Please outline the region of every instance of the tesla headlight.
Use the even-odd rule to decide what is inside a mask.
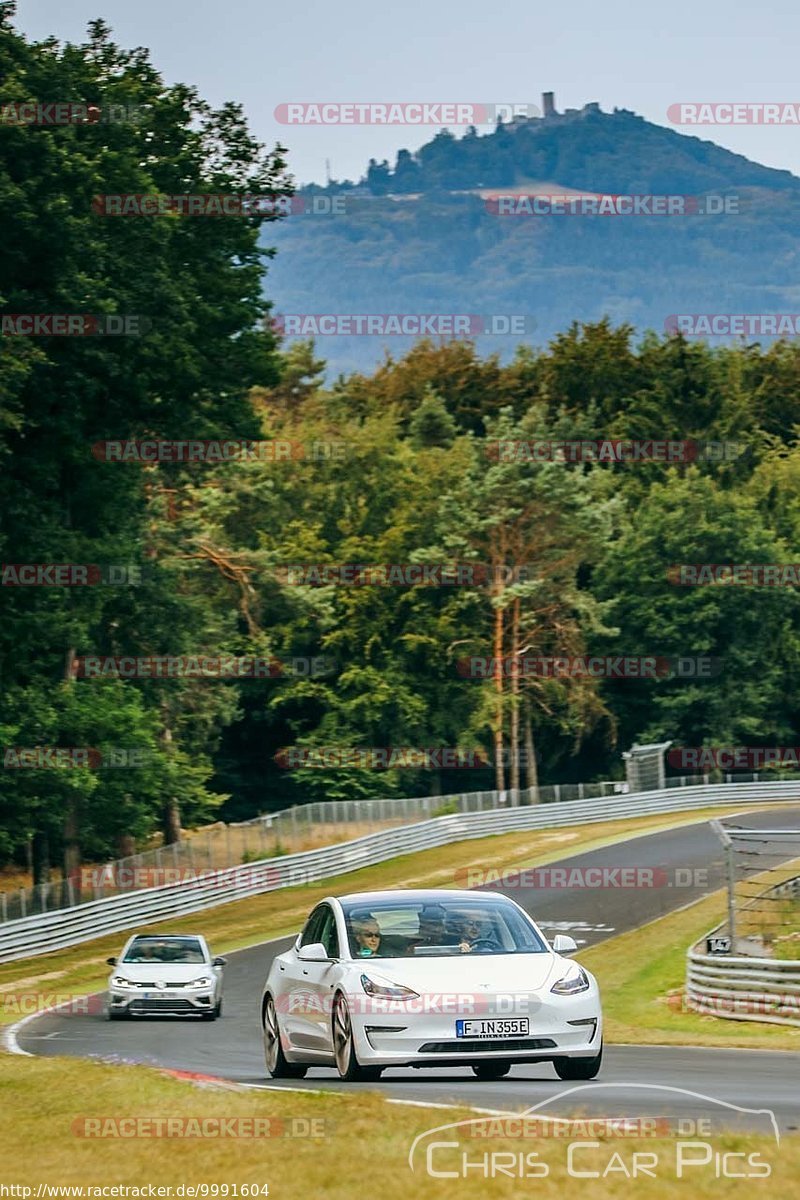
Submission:
[[[112,984],[118,986],[133,986],[131,982],[124,977],[120,976],[116,976],[112,978]]]
[[[379,984],[370,979],[367,975],[361,974],[361,983],[364,990],[369,996],[393,1000],[404,1000],[418,997],[418,993],[411,989],[402,985]]]
[[[211,978],[204,976],[193,981],[190,985],[192,987],[205,987],[210,986],[213,982]]]
[[[558,980],[551,988],[551,993],[558,995],[573,995],[589,989],[590,985],[588,977],[582,968],[578,967],[571,971],[565,976]]]

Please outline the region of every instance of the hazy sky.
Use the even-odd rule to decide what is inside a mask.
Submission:
[[[304,0],[282,4],[256,0],[19,0],[17,25],[30,36],[82,41],[88,20],[102,15],[124,47],[145,45],[166,80],[193,83],[212,104],[234,99],[243,105],[254,133],[269,144],[281,139],[290,149],[289,163],[298,182],[323,181],[328,158],[335,178],[359,178],[370,157],[394,159],[398,147],[416,148],[434,135],[437,127],[280,126],[273,115],[281,102],[426,101],[539,103],[542,90],[555,90],[558,110],[597,100],[607,112],[615,106],[632,109],[655,123],[669,125],[665,110],[678,101],[800,101],[797,66],[800,7],[796,0],[674,0],[654,5],[635,0],[570,0],[568,4],[537,0],[407,0],[395,5],[382,0]],[[800,173],[800,126],[709,126],[694,132],[760,162]]]

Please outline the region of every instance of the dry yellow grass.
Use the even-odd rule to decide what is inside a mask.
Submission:
[[[612,1162],[612,1173],[606,1179],[576,1180],[567,1176],[567,1144],[564,1139],[477,1139],[462,1133],[457,1151],[441,1152],[433,1159],[434,1169],[460,1167],[462,1149],[470,1162],[483,1162],[486,1153],[514,1156],[484,1161],[509,1168],[523,1155],[536,1153],[549,1169],[546,1177],[518,1178],[500,1175],[487,1179],[474,1167],[465,1178],[433,1178],[425,1171],[425,1153],[416,1155],[413,1173],[407,1161],[414,1138],[443,1124],[475,1117],[466,1109],[445,1110],[389,1105],[375,1093],[354,1091],[351,1095],[269,1091],[238,1092],[201,1090],[142,1067],[108,1066],[54,1058],[20,1060],[0,1056],[0,1100],[13,1119],[0,1122],[0,1183],[35,1187],[41,1183],[65,1186],[133,1186],[228,1185],[230,1194],[246,1185],[267,1185],[272,1200],[302,1200],[323,1195],[328,1200],[349,1200],[367,1193],[391,1199],[460,1200],[489,1196],[501,1199],[531,1195],[556,1200],[579,1185],[593,1197],[635,1196],[663,1200],[687,1196],[706,1198],[750,1196],[759,1184],[777,1197],[794,1194],[800,1173],[800,1138],[785,1138],[779,1148],[768,1135],[715,1134],[708,1139],[714,1151],[758,1154],[771,1168],[770,1180],[718,1179],[715,1160],[682,1180],[676,1179],[677,1138],[641,1139],[598,1138],[599,1148],[580,1151],[579,1169],[602,1171]],[[291,1129],[321,1133],[318,1137],[81,1137],[84,1119],[167,1118],[205,1120],[220,1118],[241,1123],[227,1128],[246,1129],[244,1123],[269,1119]],[[626,1179],[618,1164],[631,1165],[634,1151],[657,1155],[656,1178]],[[741,1158],[730,1165],[740,1171]]]

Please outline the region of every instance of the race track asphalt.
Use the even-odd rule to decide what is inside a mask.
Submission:
[[[768,1129],[770,1119],[723,1106],[772,1110],[782,1131],[800,1130],[800,1053],[649,1046],[607,1046],[601,1076],[568,1098],[558,1096],[574,1085],[559,1082],[550,1064],[514,1066],[506,1080],[478,1082],[468,1068],[390,1069],[377,1084],[342,1084],[333,1069],[312,1068],[304,1081],[271,1081],[264,1067],[259,1016],[260,994],[273,956],[291,945],[291,937],[230,953],[226,970],[224,1012],[217,1022],[155,1018],[108,1023],[96,1002],[88,1014],[59,1012],[41,1014],[15,1032],[19,1049],[29,1054],[82,1056],[139,1063],[213,1075],[258,1087],[377,1089],[392,1098],[434,1104],[458,1103],[499,1111],[518,1111],[546,1102],[540,1112],[681,1117],[689,1122],[700,1117],[733,1126]],[[585,947],[640,926],[717,889],[724,884],[724,862],[720,843],[707,822],[701,822],[630,839],[560,860],[557,867],[605,869],[605,880],[611,885],[619,868],[638,868],[655,886],[617,887],[558,886],[559,878],[544,877],[551,886],[532,887],[525,873],[512,878],[508,893],[533,915],[549,936],[566,931]],[[800,805],[786,803],[775,809],[722,816],[723,824],[800,828]],[[190,923],[202,930],[202,913]]]

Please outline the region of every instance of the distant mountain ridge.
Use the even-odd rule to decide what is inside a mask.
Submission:
[[[401,149],[394,166],[372,160],[360,183],[302,188],[301,196],[336,195],[344,211],[328,216],[292,216],[267,228],[265,240],[279,249],[267,278],[268,294],[282,313],[417,313],[524,314],[536,332],[523,340],[542,343],[576,320],[595,320],[605,315],[663,332],[670,314],[692,312],[800,312],[798,280],[800,177],[750,161],[708,140],[658,126],[623,108],[607,114],[591,103],[582,109],[517,120],[483,136],[471,129],[460,139],[443,130],[413,154]],[[726,195],[734,211],[714,216],[587,216],[553,215],[503,219],[478,193],[506,188],[517,193],[533,181],[551,180],[555,190],[634,195]],[[336,370],[369,369],[389,350],[395,357],[409,348],[410,338],[320,337],[317,350]],[[482,351],[512,352],[515,338],[477,338]]]
[[[582,108],[535,118],[519,118],[483,136],[472,130],[458,140],[445,129],[412,155],[402,150],[392,171],[367,172],[367,185],[379,195],[385,181],[391,191],[406,192],[414,181],[418,190],[482,186],[498,187],[534,178],[557,179],[568,187],[599,192],[629,191],[688,192],[739,187],[800,188],[800,180],[790,172],[762,166],[705,139],[653,124],[628,109],[617,108],[609,115],[593,102]]]

